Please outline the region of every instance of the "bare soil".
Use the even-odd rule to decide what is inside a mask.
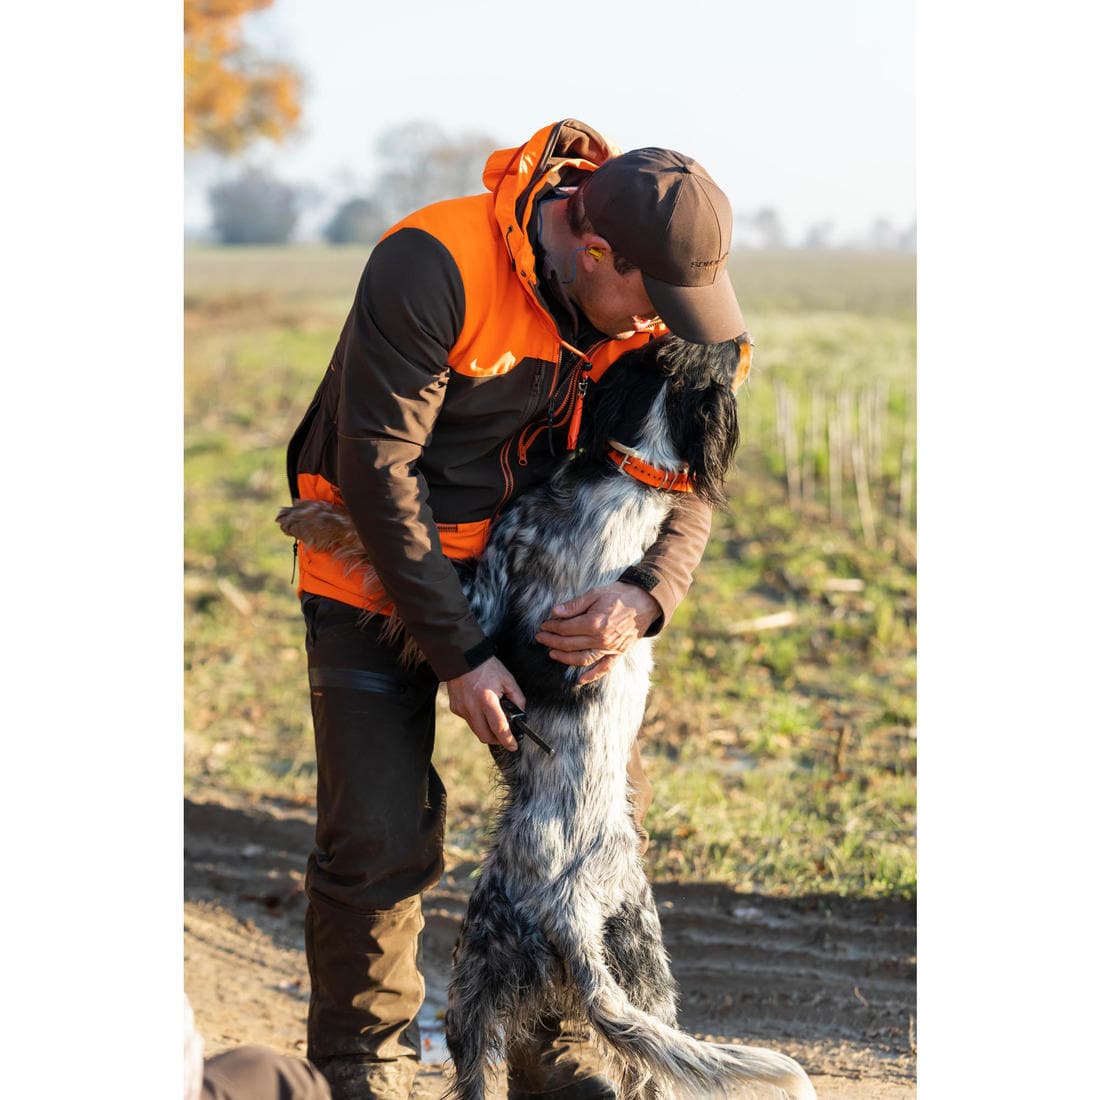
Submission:
[[[719,884],[659,882],[655,890],[673,970],[681,991],[681,1026],[702,1037],[774,1047],[797,1057],[813,1080],[821,1100],[896,1100],[915,1097],[915,906],[911,903],[819,897],[777,898],[738,893]],[[312,842],[313,815],[309,805],[249,800],[215,789],[193,790],[185,803],[185,981],[208,1056],[241,1043],[257,1043],[304,1057],[309,984],[302,943],[303,871]],[[471,865],[450,868],[439,885],[425,897],[425,928],[422,959],[429,995],[421,1016],[425,1063],[413,1094],[416,1100],[437,1100],[444,1088],[446,1051],[441,1029],[450,954],[469,892]]]

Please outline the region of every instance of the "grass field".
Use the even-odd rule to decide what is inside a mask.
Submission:
[[[761,893],[911,896],[915,893],[915,261],[910,255],[743,253],[731,270],[757,346],[752,378],[741,394],[743,446],[729,483],[730,509],[719,517],[694,587],[657,646],[658,665],[642,736],[656,798],[648,820],[654,877],[720,880]],[[185,259],[186,781],[309,801],[315,780],[299,612],[291,584],[291,548],[272,520],[288,496],[283,449],[325,368],[365,258],[364,250],[304,247],[283,249],[188,249]],[[486,751],[443,707],[436,763],[449,788],[449,855],[453,865],[477,859],[490,802],[491,770]]]

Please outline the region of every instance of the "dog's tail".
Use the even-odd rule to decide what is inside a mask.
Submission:
[[[703,1100],[731,1097],[773,1100],[816,1100],[816,1093],[807,1075],[793,1058],[767,1049],[702,1042],[632,1005],[604,962],[588,953],[570,961],[570,968],[584,1001],[592,1027],[625,1066],[630,1076],[651,1079],[665,1096]]]
[[[279,510],[276,521],[284,533],[316,550],[330,554],[343,565],[348,573],[358,569],[361,573],[362,591],[368,602],[377,611],[364,611],[363,618],[368,619],[379,613],[385,617],[380,637],[399,649],[401,663],[409,668],[425,660],[420,648],[408,633],[401,618],[396,614],[349,514],[343,506],[321,500],[296,499],[293,505]]]
[[[370,560],[347,510],[326,500],[296,499],[292,506],[281,508],[275,519],[284,533],[321,551],[331,553],[349,568],[366,568],[370,566]]]

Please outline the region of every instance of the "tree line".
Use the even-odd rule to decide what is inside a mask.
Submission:
[[[483,191],[481,176],[486,159],[499,145],[493,138],[477,132],[451,136],[434,123],[413,120],[385,131],[375,145],[380,171],[371,186],[360,184],[338,200],[321,233],[332,244],[374,244],[386,229],[407,214],[434,201]],[[222,244],[281,244],[291,240],[304,207],[317,200],[317,189],[280,180],[268,170],[247,166],[236,178],[216,184],[208,192],[215,236]]]
[[[260,56],[245,43],[241,22],[251,12],[271,6],[274,0],[184,0],[184,139],[187,150],[207,150],[228,158],[238,156],[261,138],[281,142],[300,126],[303,77],[289,63]],[[434,201],[482,191],[481,173],[487,156],[501,144],[482,132],[451,135],[429,121],[410,121],[384,132],[375,146],[380,172],[370,185],[358,185],[336,199],[335,208],[320,232],[332,244],[373,245],[387,228],[412,211]],[[320,197],[315,188],[281,180],[268,169],[253,165],[208,189],[213,235],[225,245],[273,245],[292,241],[305,208]],[[877,218],[861,233],[841,238],[830,220],[817,221],[797,237],[788,233],[774,207],[740,212],[735,223],[736,247],[781,250],[844,248],[915,251],[916,223],[897,227],[886,218]]]
[[[481,133],[451,137],[429,122],[411,122],[389,130],[379,141],[380,172],[373,184],[340,198],[321,228],[321,235],[330,244],[373,246],[388,227],[414,210],[435,201],[482,191],[481,173],[488,154],[499,145]],[[234,179],[215,184],[208,192],[216,241],[228,245],[281,245],[292,240],[306,206],[317,201],[316,189],[281,180],[268,170],[249,166]],[[916,222],[899,227],[884,217],[875,218],[860,233],[840,235],[831,221],[817,221],[799,235],[788,232],[774,207],[740,212],[735,218],[735,243],[738,248],[776,250],[791,249],[856,249],[874,251],[916,251]]]

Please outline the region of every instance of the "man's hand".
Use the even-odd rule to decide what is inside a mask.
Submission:
[[[518,685],[505,666],[496,657],[492,657],[468,673],[446,682],[450,710],[466,721],[480,741],[488,745],[496,744],[514,753],[518,747],[500,704],[500,697],[505,694],[522,709],[525,705],[525,698]]]
[[[641,638],[661,613],[658,603],[650,594],[636,585],[615,582],[592,590],[552,609],[553,617],[542,624],[535,640],[549,647],[552,658],[566,664],[586,667],[578,682],[583,685],[594,681],[608,672],[615,661]]]

